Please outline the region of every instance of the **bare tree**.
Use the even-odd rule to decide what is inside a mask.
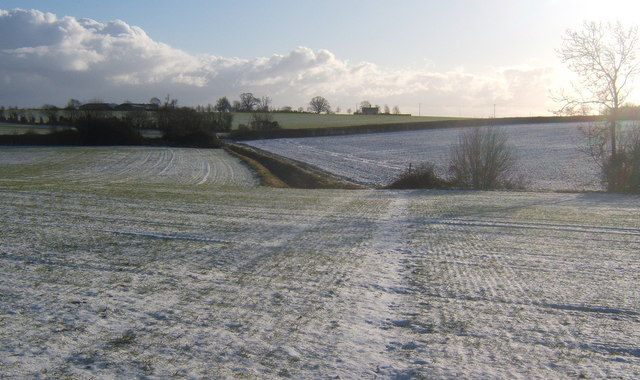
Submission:
[[[257,105],[258,105],[259,101],[252,93],[242,93],[240,96],[239,107],[238,111],[243,112],[252,112]]]
[[[178,102],[178,100],[173,98],[171,98],[170,94],[167,94],[165,97],[164,108],[177,108]]]
[[[397,115],[400,114],[400,110],[398,106],[397,105],[393,107],[393,111],[392,112]]]
[[[468,130],[460,135],[458,144],[452,148],[450,169],[453,184],[463,188],[480,189],[484,190],[502,188],[510,188],[520,186],[520,180],[515,177],[515,170],[517,159],[512,147],[508,143],[508,135],[501,129],[485,127]]]
[[[41,109],[47,119],[47,124],[48,124],[52,125],[57,123],[58,121],[58,113],[59,109],[55,106],[50,104],[44,104]]]
[[[386,114],[390,114],[391,112],[389,106],[385,104],[383,108],[383,113]]]
[[[67,118],[69,122],[74,123],[77,119],[79,115],[79,111],[78,110],[81,104],[79,100],[71,98],[67,103],[65,107],[66,118]]]
[[[359,110],[361,113],[363,109],[366,108],[371,108],[371,103],[367,100],[365,100],[361,102],[359,106]]]
[[[322,112],[326,112],[329,113],[331,109],[329,103],[324,97],[320,96],[315,96],[317,97],[312,98],[310,102],[309,103],[309,110],[318,114]]]
[[[256,98],[256,105],[257,111],[262,112],[269,112],[270,110],[270,105],[272,101],[272,99],[268,96],[264,96],[260,98]]]
[[[618,117],[618,109],[623,105],[631,90],[633,79],[640,71],[640,62],[638,58],[638,27],[625,28],[621,23],[605,23],[585,22],[581,31],[568,30],[563,38],[562,48],[558,53],[563,62],[567,64],[569,69],[579,76],[577,82],[572,83],[572,93],[568,94],[564,92],[554,98],[562,103],[562,107],[557,112],[561,114],[574,114],[587,111],[595,106],[604,109],[608,117],[610,153],[611,159],[614,160],[617,152],[616,126]]]

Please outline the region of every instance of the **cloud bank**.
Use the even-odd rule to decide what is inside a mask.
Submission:
[[[426,69],[391,70],[368,62],[354,63],[339,58],[329,51],[298,47],[288,53],[250,59],[229,58],[212,55],[195,56],[152,39],[142,29],[119,20],[103,23],[84,18],[62,17],[36,10],[13,10],[0,12],[0,105],[37,106],[47,103],[64,105],[70,97],[84,101],[95,98],[116,102],[127,100],[142,101],[170,94],[183,105],[214,103],[222,95],[235,100],[241,92],[252,92],[258,96],[271,96],[274,106],[305,106],[313,96],[322,95],[335,107],[340,106],[344,112],[364,99],[376,104],[399,105],[402,111],[417,113],[420,102],[422,114],[462,116],[490,116],[496,103],[502,116],[538,114],[547,114],[549,109],[548,90],[553,80],[554,72],[551,68],[537,67],[495,68],[488,74],[473,74],[460,69],[443,72],[433,72]]]

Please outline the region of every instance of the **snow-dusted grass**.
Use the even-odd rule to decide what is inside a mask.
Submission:
[[[0,148],[0,169],[4,179],[17,184],[47,184],[51,186],[75,186],[82,182],[92,186],[131,185],[160,185],[164,186],[185,185],[210,185],[251,186],[257,183],[255,176],[240,163],[221,150],[166,148],[118,147],[96,148],[75,147],[65,148],[6,148]]]
[[[117,160],[106,149],[82,149],[83,165],[58,165],[50,158],[77,157],[74,150],[35,150],[28,164],[6,163],[0,167],[0,373],[10,378],[129,378],[133,377],[248,378],[410,378],[525,378],[616,377],[632,379],[640,377],[640,300],[637,279],[640,272],[640,197],[602,194],[550,194],[483,192],[295,190],[209,182],[198,185],[204,176],[178,170],[160,179],[158,159],[139,160],[136,171],[117,166],[108,172],[100,162],[138,162],[134,157],[164,150],[114,150]],[[174,155],[193,157],[193,168],[212,151],[175,151]],[[236,162],[222,154],[211,163]],[[41,166],[50,161],[51,176]]]
[[[49,133],[54,129],[61,130],[73,128],[66,126],[56,126],[54,127],[49,125],[35,124],[21,124],[0,122],[0,135],[21,134],[30,133],[41,134],[45,134]]]
[[[282,128],[289,129],[322,128],[327,128],[353,126],[376,124],[394,124],[424,122],[457,119],[450,117],[426,116],[396,115],[364,115],[342,114],[328,114],[296,113],[280,113],[276,112],[270,114],[274,121],[277,121]],[[252,114],[245,112],[235,112],[233,115],[233,129],[237,129],[240,124],[248,125],[251,121]]]
[[[468,128],[445,128],[428,130],[360,135],[268,140],[250,141],[249,145],[290,158],[311,164],[337,175],[350,179],[362,184],[372,186],[389,184],[411,164],[415,166],[426,161],[434,162],[444,175],[449,165],[449,154],[451,147],[457,143],[459,135]],[[580,132],[578,123],[561,123],[557,124],[514,125],[501,127],[509,134],[509,142],[513,145],[520,160],[519,172],[527,181],[527,187],[536,190],[600,190],[601,186],[598,179],[598,168],[589,156],[579,150],[586,145],[585,136]]]

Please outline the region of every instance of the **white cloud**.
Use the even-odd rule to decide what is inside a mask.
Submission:
[[[488,116],[497,102],[504,114],[546,113],[548,106],[547,89],[552,82],[553,72],[548,68],[498,68],[490,74],[478,75],[459,69],[443,72],[431,72],[427,67],[402,70],[389,70],[368,62],[354,63],[338,58],[329,51],[297,47],[287,54],[249,59],[228,58],[211,55],[195,56],[152,39],[141,29],[118,20],[103,24],[90,19],[62,18],[35,10],[0,11],[0,81],[4,90],[0,93],[0,105],[36,106],[46,103],[64,104],[69,97],[84,100],[96,97],[112,101],[135,100],[142,101],[169,93],[183,104],[207,104],[222,96],[234,98],[243,92],[272,96],[275,105],[303,106],[315,95],[325,96],[334,105],[346,109],[365,99],[373,103],[397,105],[405,112],[417,112],[417,104],[421,102],[423,114],[439,114],[477,116]]]

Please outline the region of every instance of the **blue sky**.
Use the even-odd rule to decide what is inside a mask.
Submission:
[[[391,2],[385,1],[208,1],[200,0],[164,1],[64,1],[24,1],[1,0],[0,9],[33,9],[54,14],[59,19],[69,16],[76,19],[88,18],[104,24],[117,20],[142,29],[149,39],[200,60],[199,68],[175,75],[191,78],[198,89],[189,93],[188,86],[176,89],[156,83],[146,88],[150,97],[152,91],[175,92],[185,104],[205,104],[224,94],[232,98],[245,91],[271,96],[275,106],[304,106],[313,93],[328,97],[334,107],[347,108],[362,100],[400,106],[402,111],[418,113],[418,102],[426,113],[443,115],[488,116],[496,103],[498,112],[506,115],[548,114],[552,106],[547,92],[563,84],[564,72],[555,51],[560,47],[562,33],[568,28],[579,28],[583,21],[621,21],[630,25],[640,12],[640,6],[634,1],[539,0],[535,1],[492,0],[406,1]],[[116,101],[132,97],[144,97],[145,80],[138,78],[136,89],[104,84],[104,95],[97,88],[94,96]],[[298,61],[301,54],[314,63],[304,72],[297,66],[288,74],[278,71],[278,80],[272,80],[273,70],[262,71],[265,60],[276,59],[279,69]],[[90,96],[78,85],[50,93],[72,95],[74,90],[81,93],[74,97]],[[462,89],[468,82],[475,99]],[[11,99],[0,96],[0,103],[11,104]],[[232,73],[221,69],[236,65]],[[18,101],[29,102],[27,93]],[[282,85],[270,87],[268,83],[276,81]],[[34,96],[35,105],[44,99]],[[250,71],[251,75],[241,72],[240,67]],[[93,64],[81,70],[93,70]],[[417,85],[417,80],[429,84]]]

